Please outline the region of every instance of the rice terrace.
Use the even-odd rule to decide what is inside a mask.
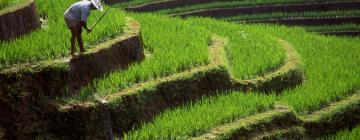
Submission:
[[[0,0],[0,140],[148,140],[161,140],[186,139],[197,140],[220,139],[308,139],[353,140],[360,139],[360,0]]]

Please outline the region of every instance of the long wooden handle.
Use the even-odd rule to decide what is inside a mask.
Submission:
[[[99,22],[106,14],[108,12],[109,8],[105,11],[105,12],[98,20],[90,29],[93,29]]]

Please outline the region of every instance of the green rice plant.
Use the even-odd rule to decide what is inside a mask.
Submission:
[[[146,49],[151,52],[151,56],[143,61],[143,62],[131,65],[127,70],[112,73],[108,76],[96,80],[90,85],[82,89],[81,93],[79,98],[83,99],[95,96],[102,96],[113,93],[137,83],[169,75],[178,72],[186,70],[196,66],[203,65],[208,63],[208,49],[207,47],[210,41],[210,33],[203,28],[194,26],[178,18],[168,18],[161,16],[143,14],[139,15],[133,15],[141,24],[142,28],[141,32]]]
[[[261,29],[265,38],[267,34],[289,41],[293,45],[300,55],[306,79],[303,84],[293,89],[289,89],[277,95],[273,94],[266,95],[258,92],[258,94],[237,92],[224,94],[214,97],[209,97],[197,102],[188,104],[182,107],[168,110],[158,116],[151,122],[143,124],[139,129],[130,132],[126,134],[126,139],[181,139],[202,134],[211,128],[231,120],[241,118],[248,115],[264,111],[264,109],[273,107],[275,102],[282,102],[287,104],[299,114],[305,114],[325,106],[329,103],[333,101],[348,95],[354,90],[358,89],[360,84],[360,62],[358,58],[360,57],[360,49],[358,45],[360,38],[329,37],[308,33],[301,28],[289,28],[284,26],[266,25],[237,25],[246,28],[252,28],[256,27]],[[189,19],[196,25],[208,26],[206,25],[212,22],[208,19],[199,19]],[[242,111],[233,111],[233,106]],[[220,24],[222,22],[211,21]],[[263,57],[259,54],[258,57]]]
[[[360,86],[360,74],[359,76],[360,68],[360,62],[358,58],[360,57],[360,49],[358,45],[360,38],[327,37],[308,33],[299,28],[289,28],[281,27],[281,28],[273,26],[272,28],[268,28],[267,31],[292,43],[301,56],[304,66],[306,79],[305,83],[301,86],[292,90],[287,90],[279,98],[280,101],[287,103],[293,107],[297,111],[305,113],[309,112],[324,106],[332,101],[347,95]]]
[[[227,17],[220,18],[228,21],[233,21],[252,20],[264,19],[273,18],[277,18],[296,17],[330,17],[349,16],[360,16],[360,10],[336,10],[334,11],[316,11],[296,12],[279,12],[271,13],[251,14],[240,14],[236,16],[228,17]]]
[[[185,106],[180,107],[173,110],[169,110],[159,116],[151,123],[146,124],[142,125],[138,131],[132,131],[124,136],[125,139],[133,140],[138,139],[185,139],[192,136],[204,133],[207,130],[215,126],[223,123],[230,122],[239,117],[242,117],[273,108],[275,97],[274,95],[266,96],[259,93],[248,93],[246,94],[242,92],[228,92],[226,96],[222,95],[214,96],[209,98],[205,98],[200,101],[195,103],[191,103]]]
[[[330,136],[327,136],[323,138],[320,139],[325,140],[358,140],[360,135],[360,126],[358,126],[356,127],[351,130],[343,130],[334,135]]]
[[[253,78],[257,75],[268,71],[282,64],[285,58],[285,53],[283,49],[278,42],[277,38],[276,38],[269,34],[264,33],[262,26],[255,25],[253,26],[243,26],[236,24],[220,21],[216,21],[209,18],[198,19],[196,18],[189,18],[188,22],[192,22],[194,26],[200,26],[204,27],[208,30],[221,36],[227,37],[228,43],[225,47],[227,55],[230,65],[231,74],[236,78],[241,79],[248,79]]]
[[[40,16],[45,17],[48,21],[48,28],[40,29],[17,39],[11,40],[12,41],[1,42],[0,47],[0,70],[11,65],[15,64],[28,62],[29,63],[42,60],[55,59],[68,56],[70,49],[70,38],[71,34],[69,29],[67,29],[63,16],[63,14],[69,6],[78,0],[64,0],[60,1],[44,0],[37,0],[36,5]],[[105,40],[121,34],[125,25],[125,14],[121,11],[111,8],[107,15],[103,19],[94,29],[92,33],[88,34],[83,33],[83,38],[85,43],[85,47],[89,48]],[[87,25],[90,26],[103,14],[97,11],[92,11]]]

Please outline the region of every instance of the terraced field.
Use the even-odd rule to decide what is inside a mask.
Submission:
[[[69,35],[62,18],[62,14],[68,6],[77,0],[67,0],[59,2],[50,2],[46,0],[36,0],[35,4],[38,16],[48,21],[44,27],[9,40],[2,40],[0,48],[0,139],[313,139],[318,138],[329,139],[356,138],[360,111],[360,59],[359,37],[324,36],[305,31],[310,30],[325,33],[358,29],[357,21],[358,9],[351,7],[359,1],[306,1],[297,0],[289,1],[278,0],[266,1],[221,1],[201,0],[189,4],[182,0],[159,1],[137,0],[111,5],[109,13],[91,34],[84,34],[87,52],[73,57],[69,57]],[[234,14],[230,17],[221,16],[217,19],[205,17],[188,17],[184,19],[180,15],[197,13],[190,9],[232,8],[238,11],[265,6],[268,10],[273,6],[293,5],[303,7],[293,11],[280,11]],[[314,24],[305,28],[271,24],[249,24],[250,20],[266,20],[278,18],[291,18],[295,16],[314,19],[328,18],[331,20],[356,17],[351,21],[318,26]],[[125,10],[152,11],[169,14],[179,13],[180,17],[149,13],[135,13],[118,10],[133,5]],[[101,16],[100,12],[94,11],[90,17],[90,25]],[[313,8],[316,2],[324,8],[319,11],[306,9],[306,5]],[[170,10],[159,10],[165,5],[169,5]],[[322,5],[336,3],[336,7]],[[241,24],[228,21],[241,21]],[[108,0],[109,4],[117,1]]]
[[[229,1],[225,0],[217,1],[213,0],[195,1],[190,2],[182,0],[156,1],[152,2],[140,0],[127,2],[116,4],[116,6],[123,7],[129,11],[145,12],[150,11],[163,14],[169,14],[173,16],[179,16],[183,17],[194,16],[205,16],[218,18],[237,23],[265,23],[304,26],[305,29],[323,34],[346,35],[354,36],[358,35],[359,30],[354,28],[350,29],[345,26],[339,26],[343,24],[356,24],[357,27],[359,23],[359,11],[357,11],[360,4],[358,0],[342,1],[331,0],[323,1],[316,0],[308,1],[295,0],[287,1],[280,0],[262,1],[251,1],[245,0]],[[316,30],[312,30],[313,28],[307,26],[316,26]],[[328,26],[337,26],[332,29]]]

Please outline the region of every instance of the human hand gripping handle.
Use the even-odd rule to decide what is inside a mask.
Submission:
[[[91,33],[92,31],[92,29],[91,28],[87,28],[87,33]]]

